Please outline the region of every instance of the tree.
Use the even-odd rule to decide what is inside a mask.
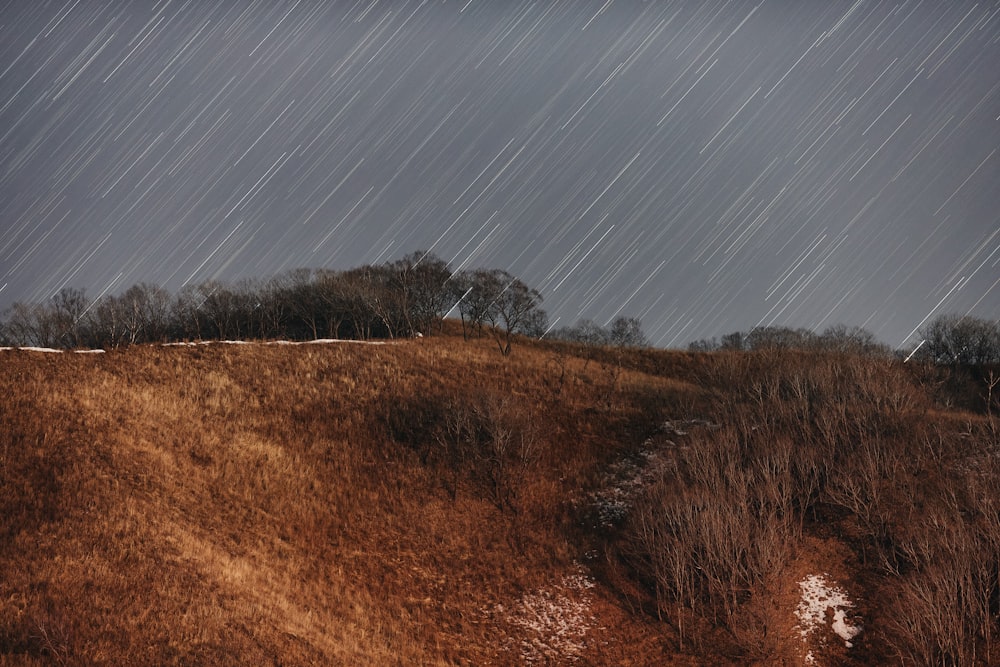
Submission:
[[[194,339],[199,340],[209,336],[209,325],[207,317],[202,309],[205,297],[199,285],[186,285],[179,292],[172,303],[170,315],[174,337],[178,339]]]
[[[294,319],[292,330],[288,332],[292,338],[306,338],[317,339],[324,326],[322,315],[324,306],[320,293],[321,289],[314,281],[314,272],[306,267],[289,271],[280,278],[281,286],[281,299]]]
[[[363,266],[360,275],[360,286],[369,311],[375,316],[376,325],[381,325],[383,337],[396,338],[405,328],[405,322],[403,296],[400,291],[394,288],[394,275],[390,266]]]
[[[639,318],[620,316],[612,322],[609,333],[609,339],[611,344],[621,347],[648,347],[648,341],[642,330]]]
[[[687,349],[691,352],[711,352],[720,349],[719,341],[714,337],[709,339],[699,339],[689,343]]]
[[[938,363],[954,365],[974,365],[1000,362],[1000,325],[996,322],[968,316],[948,315],[941,315],[919,332],[925,342],[922,348],[922,355]]]
[[[139,283],[131,287],[120,295],[104,297],[91,309],[89,341],[94,345],[113,347],[153,341],[163,341],[176,334],[176,325],[169,292],[155,284]]]
[[[50,347],[56,345],[56,329],[47,309],[40,304],[16,302],[5,311],[6,325],[5,323],[6,335],[14,345]]]
[[[526,333],[528,325],[536,320],[542,297],[538,291],[529,287],[519,279],[503,270],[495,269],[487,271],[477,271],[474,291],[479,290],[481,300],[489,302],[485,315],[502,355],[507,356],[511,353],[512,340],[516,334]]]
[[[571,327],[562,327],[554,333],[553,337],[560,339],[592,346],[607,345],[610,341],[609,332],[592,320],[588,319],[580,319]]]
[[[467,339],[472,330],[481,335],[483,325],[488,319],[488,314],[494,307],[495,294],[497,281],[491,276],[491,271],[484,269],[479,269],[472,271],[463,271],[453,276],[452,282],[453,290],[452,295],[457,297],[457,303],[463,324],[463,333]]]
[[[263,284],[259,291],[259,306],[257,322],[257,334],[259,338],[264,339],[273,338],[287,334],[288,321],[290,316],[290,305],[284,297],[283,286],[280,277],[272,277]]]
[[[816,342],[820,349],[842,353],[859,354],[881,354],[888,355],[889,351],[887,347],[880,343],[872,333],[862,327],[840,325],[829,326],[818,338]]]
[[[91,336],[90,344],[94,346],[116,348],[126,343],[125,330],[125,319],[117,298],[113,296],[101,298],[92,310],[90,326]]]
[[[480,388],[470,393],[447,398],[440,405],[440,415],[433,430],[434,449],[450,470],[449,492],[454,500],[457,494],[459,474],[466,473],[483,486],[498,509],[518,512],[518,496],[530,467],[536,459],[538,438],[536,425],[528,406],[510,394],[493,388]]]
[[[393,276],[392,287],[396,289],[404,321],[411,335],[420,332],[429,331],[433,322],[443,316],[447,308],[451,306],[448,282],[452,275],[450,268],[446,262],[428,251],[415,251],[387,265]]]
[[[746,348],[754,350],[767,349],[805,349],[813,346],[815,334],[807,329],[796,329],[780,326],[767,326],[753,329],[743,337],[743,343]]]
[[[83,290],[64,288],[51,298],[47,304],[17,302],[4,311],[5,320],[2,337],[6,341],[15,345],[47,347],[77,347],[84,344],[87,334],[87,321],[85,316],[90,305],[84,294]]]
[[[744,333],[737,331],[723,336],[720,343],[720,349],[732,351],[741,351],[746,349],[746,343]]]
[[[80,347],[83,343],[85,332],[85,324],[84,317],[89,307],[90,303],[82,289],[62,288],[52,299],[48,315],[52,320],[52,325],[54,329],[55,342],[62,347]]]
[[[522,333],[527,336],[534,338],[540,338],[544,336],[549,327],[548,315],[546,311],[540,308],[536,308],[529,313],[524,322],[521,328]]]

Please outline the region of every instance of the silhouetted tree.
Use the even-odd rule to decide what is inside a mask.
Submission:
[[[648,347],[648,341],[642,329],[639,318],[619,316],[611,324],[609,332],[609,339],[612,344],[621,347]]]
[[[392,287],[396,293],[402,316],[411,335],[418,332],[429,331],[432,323],[442,317],[446,310],[451,306],[448,282],[452,274],[446,262],[428,251],[415,251],[387,265],[393,277]]]
[[[486,269],[477,269],[473,271],[462,271],[453,278],[453,286],[459,298],[458,305],[463,323],[463,331],[474,332],[481,335],[483,325],[491,319],[490,311],[495,309],[495,298],[500,288],[501,281],[494,276],[494,272]]]
[[[807,329],[800,328],[796,329],[780,326],[767,326],[753,329],[742,338],[745,348],[754,350],[767,349],[805,349],[813,346],[815,334]]]
[[[84,317],[89,307],[90,303],[82,289],[62,288],[51,300],[47,315],[51,320],[55,338],[54,343],[61,347],[78,347],[82,345],[86,334]]]
[[[855,354],[872,354],[889,355],[888,347],[880,343],[871,332],[863,328],[855,326],[847,326],[841,324],[826,328],[816,341],[817,346],[822,350]]]
[[[499,268],[487,271],[477,272],[474,293],[478,288],[484,301],[488,300],[489,304],[485,312],[485,319],[491,326],[491,330],[502,354],[507,357],[511,351],[512,340],[516,334],[527,333],[527,326],[536,317],[535,313],[539,308],[542,298],[538,291],[529,287],[519,279]]]
[[[920,351],[921,355],[938,363],[957,365],[974,365],[1000,362],[1000,325],[996,322],[968,316],[941,315],[920,331],[920,335],[925,341]]]
[[[199,285],[186,285],[178,292],[171,306],[170,317],[172,325],[173,338],[178,340],[185,339],[193,339],[198,340],[209,337],[210,327],[207,316],[203,308],[205,295]]]
[[[745,335],[741,332],[737,331],[723,336],[720,342],[720,349],[734,351],[740,351],[746,349]]]
[[[594,346],[605,345],[610,342],[609,332],[592,320],[588,319],[581,319],[575,323],[572,327],[563,327],[552,333],[552,337],[563,340],[585,344]]]
[[[48,310],[44,305],[20,302],[16,302],[5,311],[5,323],[6,335],[14,345],[51,347],[57,344],[57,330]]]

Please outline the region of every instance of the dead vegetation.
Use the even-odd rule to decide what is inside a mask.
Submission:
[[[505,358],[488,338],[467,340],[448,322],[445,335],[384,345],[264,345],[138,346],[101,355],[0,353],[0,664],[505,664],[577,662],[581,664],[800,664],[807,649],[817,664],[996,664],[1000,543],[1000,472],[996,412],[955,412],[940,400],[941,385],[927,383],[931,373],[884,358],[774,351],[697,354],[525,342]],[[836,588],[854,601],[845,620],[863,629],[849,643],[801,638],[798,583],[833,566],[816,544],[839,545]]]
[[[716,353],[704,376],[704,386],[715,387],[710,416],[725,425],[717,430],[704,429],[661,443],[660,456],[669,461],[646,488],[615,547],[652,590],[655,612],[672,623],[680,641],[702,652],[706,625],[726,628],[730,656],[766,664],[789,659],[776,631],[784,621],[775,603],[805,534],[832,534],[855,549],[861,564],[857,576],[878,591],[856,649],[837,659],[858,664],[899,660],[906,664],[992,664],[997,652],[998,590],[997,446],[992,419],[967,415],[968,429],[962,433],[945,420],[903,365],[888,359],[824,354],[766,353]]]

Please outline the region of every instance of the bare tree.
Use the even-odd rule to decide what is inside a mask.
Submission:
[[[473,271],[463,271],[453,276],[451,283],[454,291],[451,295],[457,299],[457,304],[463,323],[463,333],[467,339],[472,332],[481,335],[483,326],[489,318],[490,311],[495,308],[495,296],[496,286],[489,270],[479,269]]]
[[[477,271],[474,277],[473,292],[479,292],[477,299],[488,303],[484,315],[485,319],[491,326],[491,330],[501,352],[505,356],[510,355],[513,338],[520,333],[525,333],[528,324],[532,322],[542,300],[541,294],[504,270],[495,269],[487,271]]]
[[[620,316],[611,323],[609,331],[609,339],[612,344],[621,347],[648,347],[648,341],[642,330],[641,323],[639,318]]]
[[[746,348],[754,350],[769,349],[804,349],[814,346],[815,334],[807,329],[795,329],[779,326],[767,326],[753,329],[743,337],[743,342]]]
[[[610,341],[610,337],[609,332],[591,319],[580,319],[571,327],[562,327],[551,334],[553,338],[594,346],[607,345]]]
[[[925,341],[920,353],[938,363],[954,365],[974,365],[1000,362],[1000,325],[996,322],[968,316],[941,315],[920,331],[920,335]]]
[[[51,347],[57,344],[58,331],[48,309],[39,304],[16,302],[5,311],[5,323],[6,334],[15,345]]]
[[[529,467],[536,459],[537,439],[533,421],[524,404],[510,395],[497,392],[483,393],[472,407],[484,437],[476,453],[486,475],[494,501],[501,510],[506,508],[516,512],[518,508],[518,495]]]
[[[176,296],[171,306],[170,315],[174,337],[180,339],[202,339],[209,336],[210,327],[207,316],[203,308],[205,296],[200,286],[191,284],[183,287]]]
[[[449,287],[448,282],[451,277],[451,271],[446,262],[428,251],[415,251],[387,265],[393,276],[393,286],[397,292],[404,321],[411,334],[430,330],[432,323],[440,319],[451,304],[449,300]]]
[[[455,499],[460,474],[470,474],[473,481],[481,486],[498,509],[516,513],[519,509],[519,494],[529,469],[536,459],[538,438],[536,428],[528,407],[515,396],[494,388],[485,388],[476,392],[444,399],[440,406],[440,417],[433,431],[433,446],[438,458],[450,471],[449,492]]]
[[[85,335],[85,324],[84,317],[89,307],[90,303],[82,289],[63,288],[52,298],[49,313],[55,329],[55,339],[61,347],[78,347],[82,345]]]

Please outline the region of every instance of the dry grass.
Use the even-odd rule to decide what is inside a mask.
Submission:
[[[900,658],[907,662],[987,661],[996,654],[997,569],[980,566],[999,550],[996,430],[984,416],[935,407],[933,392],[891,361],[816,355],[696,354],[523,342],[505,359],[488,338],[465,341],[451,324],[443,335],[393,344],[148,346],[94,355],[0,352],[0,664],[515,664],[574,660],[581,664],[738,664],[802,658],[802,641],[794,630],[798,580],[825,565],[812,547],[819,539],[853,555],[837,579],[868,591],[858,609],[865,631],[837,656],[857,664]],[[599,507],[626,481],[618,514],[601,518]],[[914,600],[926,600],[934,617],[903,613]],[[955,588],[970,601],[957,607],[946,599]],[[935,530],[912,517],[930,517],[951,531]],[[957,617],[957,631],[937,628]]]
[[[598,365],[570,357],[567,385],[554,393],[546,367],[552,352],[522,348],[503,360],[489,342],[444,337],[384,345],[136,347],[99,356],[5,351],[0,362],[0,480],[0,662],[22,664],[502,664],[521,660],[507,640],[518,628],[490,623],[481,610],[510,603],[545,582],[549,569],[569,567],[580,554],[572,505],[573,492],[643,429],[653,390],[680,391],[671,380],[631,378],[609,388]],[[516,476],[516,512],[471,476],[458,477],[456,493],[449,493],[449,468],[420,456],[432,432],[417,414],[399,414],[424,399],[464,396],[473,387],[507,399],[530,417],[536,443],[531,466]],[[621,611],[615,622],[623,637],[655,637],[656,628]],[[609,394],[622,397],[614,412],[593,409]],[[642,661],[621,644],[618,655],[626,662]]]

